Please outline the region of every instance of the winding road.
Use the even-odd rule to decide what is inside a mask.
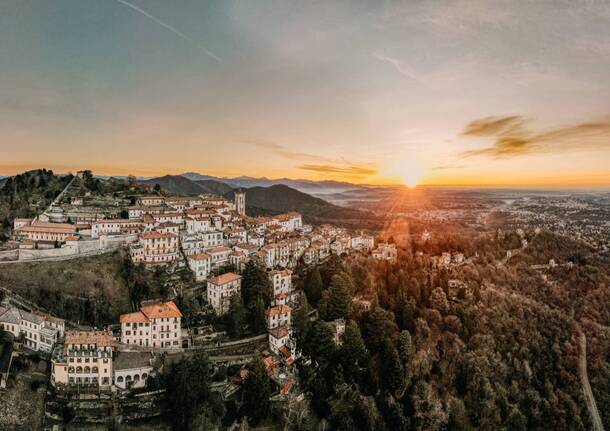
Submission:
[[[588,377],[587,368],[586,345],[586,337],[580,326],[577,323],[576,327],[579,338],[579,342],[580,348],[579,357],[578,372],[586,399],[587,405],[593,425],[593,431],[604,431],[603,425],[591,387]]]

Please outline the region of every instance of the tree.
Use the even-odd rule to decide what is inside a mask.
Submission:
[[[252,260],[246,264],[242,276],[242,295],[245,306],[251,309],[259,297],[263,302],[264,306],[268,306],[270,304],[272,297],[272,288],[271,283],[264,268],[258,263]]]
[[[381,387],[399,398],[404,390],[405,386],[404,375],[404,369],[402,365],[397,351],[392,344],[390,340],[386,337],[380,357],[380,373]]]
[[[238,338],[242,336],[244,332],[244,327],[247,317],[247,311],[244,306],[240,295],[233,295],[230,300],[229,310],[226,316],[226,322],[228,334],[234,338]]]
[[[154,191],[158,194],[160,194],[161,190],[161,188],[160,184],[156,183],[153,188]]]
[[[264,333],[267,327],[266,322],[265,310],[266,308],[262,298],[258,297],[250,310],[251,314],[252,329],[256,333]]]
[[[329,292],[329,298],[326,311],[326,320],[344,319],[349,315],[351,303],[349,289],[350,289],[345,277],[337,274],[332,277]]]
[[[267,417],[270,411],[270,405],[269,398],[271,395],[271,386],[270,381],[261,353],[257,352],[254,359],[250,364],[248,368],[248,374],[243,384],[242,407],[242,411],[251,426],[256,426]]]
[[[319,320],[313,323],[306,345],[307,354],[312,357],[313,360],[320,364],[325,365],[329,363],[333,360],[336,349],[334,341],[334,335],[328,324],[325,322]]]
[[[398,344],[398,350],[400,358],[403,364],[409,364],[410,360],[413,353],[413,345],[410,333],[406,329],[400,332]]]
[[[379,307],[375,307],[364,320],[363,331],[363,337],[368,348],[371,352],[375,353],[380,351],[386,338],[391,337],[397,332],[397,328],[391,313]]]
[[[304,283],[304,288],[308,301],[315,306],[321,298],[322,296],[323,287],[321,275],[318,267],[316,266],[307,271]]]
[[[309,306],[306,297],[304,297],[300,307],[296,310],[292,319],[292,324],[294,332],[295,337],[298,345],[303,344],[307,338],[308,333],[310,324],[309,319]]]
[[[339,359],[342,365],[347,382],[358,382],[360,377],[360,371],[368,354],[358,326],[355,321],[349,321],[346,325],[345,332],[343,336],[343,342],[339,351]]]
[[[202,352],[198,352],[190,358],[181,360],[172,366],[166,380],[166,386],[168,406],[168,410],[171,414],[169,419],[175,429],[178,430],[190,429],[193,420],[196,416],[198,412],[208,401],[210,397],[209,384],[211,369],[207,356]]]

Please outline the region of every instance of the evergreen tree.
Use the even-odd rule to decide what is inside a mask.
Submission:
[[[175,429],[178,430],[190,429],[193,420],[199,411],[209,399],[210,395],[209,386],[209,381],[211,368],[208,360],[204,353],[200,352],[188,359],[183,359],[172,366],[167,377],[166,382],[169,419]]]
[[[319,320],[314,322],[308,337],[307,346],[307,354],[312,357],[313,360],[320,364],[325,365],[329,363],[333,360],[336,349],[333,333],[328,324]]]
[[[405,386],[404,375],[404,370],[397,351],[392,344],[389,339],[386,338],[384,342],[380,357],[381,361],[380,378],[382,388],[397,396],[401,396]]]
[[[240,295],[235,295],[231,297],[230,302],[229,309],[226,318],[227,331],[231,337],[238,338],[242,336],[244,331],[244,326],[246,322],[247,316],[247,312],[243,304],[242,299]]]
[[[297,343],[297,345],[301,345],[306,342],[310,325],[309,318],[309,306],[305,297],[304,297],[302,302],[300,306],[294,313],[292,320],[292,325],[294,333]]]
[[[258,351],[253,361],[248,368],[248,374],[243,385],[243,400],[242,413],[247,416],[248,422],[251,426],[256,426],[267,417],[270,411],[270,405],[269,398],[271,395],[271,383],[264,364],[262,356]]]
[[[317,305],[322,296],[323,286],[319,268],[316,266],[307,271],[304,283],[304,288],[308,301],[315,306]]]
[[[251,310],[259,297],[263,302],[264,306],[268,306],[270,304],[272,297],[272,288],[271,283],[264,268],[259,264],[252,260],[247,263],[242,274],[242,295],[245,306]]]
[[[349,321],[346,326],[345,332],[342,340],[343,342],[340,349],[339,359],[343,367],[344,373],[347,381],[352,382],[358,382],[360,377],[360,371],[368,353],[367,351],[358,326],[354,321]]]
[[[344,319],[348,317],[350,310],[351,302],[348,283],[345,277],[338,274],[332,277],[329,292],[329,299],[326,311],[326,320]]]
[[[262,298],[258,297],[252,307],[250,311],[251,315],[252,328],[255,333],[259,334],[265,332],[267,328],[266,323],[266,319],[265,312],[266,308]]]

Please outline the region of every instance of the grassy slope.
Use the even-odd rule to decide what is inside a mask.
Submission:
[[[119,252],[103,255],[56,262],[22,263],[3,265],[0,269],[0,286],[7,288],[42,306],[58,316],[75,321],[86,321],[99,325],[115,322],[119,314],[130,310],[128,289],[125,281],[122,277],[122,258]]]

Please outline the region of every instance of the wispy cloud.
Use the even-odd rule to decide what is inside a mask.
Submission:
[[[304,161],[330,163],[335,163],[336,160],[326,157],[304,152],[296,151],[277,143],[271,141],[258,139],[246,139],[240,141],[250,145],[254,145],[276,154],[287,159],[303,162]]]
[[[457,164],[453,163],[451,164],[439,165],[431,167],[430,169],[434,171],[446,170],[453,169],[459,169],[464,168],[464,165],[462,164]]]
[[[359,163],[347,160],[344,158],[335,159],[305,152],[295,151],[280,144],[271,141],[256,139],[241,140],[251,145],[255,145],[272,152],[286,159],[304,163],[296,167],[299,169],[324,174],[339,174],[351,176],[365,176],[377,174],[377,169],[375,165],[370,163]]]
[[[219,63],[224,62],[221,58],[194,40],[190,37],[144,10],[124,0],[115,0],[119,3],[143,15],[148,18],[152,21],[181,38],[187,41],[195,46],[202,51],[207,55]]]
[[[376,169],[370,167],[358,166],[344,166],[322,165],[307,164],[305,165],[298,166],[299,169],[304,170],[320,173],[327,174],[338,174],[354,176],[364,176],[373,175],[377,173]]]
[[[493,145],[480,149],[464,151],[462,157],[485,156],[496,158],[508,158],[526,154],[539,153],[560,152],[570,150],[598,148],[610,148],[610,118],[596,122],[580,123],[539,132],[530,131],[526,126],[528,120],[519,116],[508,116],[504,117],[489,117],[473,121],[466,126],[463,132],[463,136],[489,137],[495,139]]]
[[[418,79],[417,73],[407,64],[395,58],[377,52],[373,52],[372,55],[374,58],[393,67],[396,71],[407,78],[411,80],[417,81]]]

